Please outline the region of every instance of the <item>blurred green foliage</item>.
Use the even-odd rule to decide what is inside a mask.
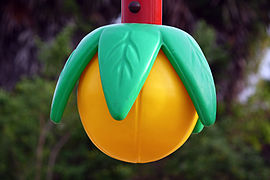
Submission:
[[[165,159],[149,164],[137,165],[120,162],[104,155],[91,143],[83,129],[78,114],[76,106],[76,89],[71,97],[67,107],[61,124],[56,125],[49,121],[50,106],[54,89],[56,84],[56,80],[67,58],[73,49],[72,43],[75,33],[90,28],[89,24],[78,18],[76,25],[70,24],[63,28],[53,39],[48,42],[43,41],[37,36],[36,40],[38,51],[38,57],[43,67],[40,74],[30,78],[23,78],[12,91],[0,90],[0,179],[93,179],[97,180],[146,179],[161,179],[165,180],[172,179],[252,179],[269,180],[270,174],[270,82],[261,79],[257,86],[257,91],[246,103],[242,104],[235,100],[230,105],[230,111],[225,110],[228,105],[221,99],[218,106],[217,123],[212,127],[206,128],[198,135],[192,135],[183,147]],[[219,82],[227,78],[227,72],[223,69],[230,65],[231,48],[230,44],[219,43],[217,38],[218,30],[201,19],[196,25],[193,35],[200,45],[214,70],[215,78]],[[262,50],[265,46],[269,46],[265,31],[260,30],[257,37],[251,37],[250,46],[250,58],[257,58],[256,54]],[[77,5],[74,0],[65,1],[64,11],[79,14]],[[218,92],[223,87],[217,86]],[[248,72],[257,70],[252,68]]]
[[[38,56],[39,54],[39,60],[41,60],[44,66],[43,69],[43,75],[51,78],[56,77],[56,75],[60,73],[63,66],[63,59],[66,59],[69,55],[72,50],[71,45],[72,47],[71,41],[71,37],[74,31],[74,25],[70,25],[63,28],[63,30],[50,42],[42,42],[41,40],[37,38],[37,43],[38,47],[40,50]]]

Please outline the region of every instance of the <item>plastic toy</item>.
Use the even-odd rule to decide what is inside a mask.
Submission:
[[[51,108],[51,118],[54,122],[59,123],[70,95],[76,83],[80,79],[77,96],[79,113],[85,130],[92,141],[99,149],[109,156],[123,161],[135,163],[143,163],[155,161],[167,156],[179,148],[188,138],[193,133],[199,133],[204,127],[214,124],[216,115],[216,96],[214,83],[210,68],[199,46],[193,38],[184,31],[171,27],[162,25],[162,0],[140,0],[136,1],[122,0],[122,23],[99,28],[87,35],[80,43],[70,56],[58,80]]]

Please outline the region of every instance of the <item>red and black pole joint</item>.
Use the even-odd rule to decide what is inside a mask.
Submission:
[[[162,0],[122,0],[122,13],[121,22],[124,23],[136,23],[153,24],[162,25]]]

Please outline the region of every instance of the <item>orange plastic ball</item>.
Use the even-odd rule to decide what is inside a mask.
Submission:
[[[103,92],[99,71],[98,56],[96,55],[85,70],[80,79],[78,90],[78,107],[82,123],[91,141],[104,153],[116,159],[128,162],[137,163],[145,163],[159,160],[167,156],[177,150],[188,138],[191,134],[198,120],[198,116],[191,100],[182,82],[165,55],[161,50],[146,81],[138,97],[128,115],[124,120],[120,121],[113,119],[109,112]]]

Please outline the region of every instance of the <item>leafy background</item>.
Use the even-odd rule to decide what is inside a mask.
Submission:
[[[210,128],[206,128],[200,135],[192,135],[182,148],[165,159],[154,163],[139,165],[123,163],[108,157],[95,148],[86,135],[80,122],[77,111],[75,90],[70,100],[61,125],[53,125],[49,119],[50,104],[57,78],[69,54],[86,34],[97,27],[118,21],[120,13],[120,0],[9,0],[0,0],[0,128],[0,179],[119,179],[160,179],[164,180],[173,179],[270,179],[270,64],[270,53],[266,56],[270,46],[269,30],[270,20],[270,0],[247,1],[243,0],[164,0],[164,24],[174,26],[182,29],[193,35],[200,45],[207,57],[214,75],[217,90],[218,104],[217,124]]]

